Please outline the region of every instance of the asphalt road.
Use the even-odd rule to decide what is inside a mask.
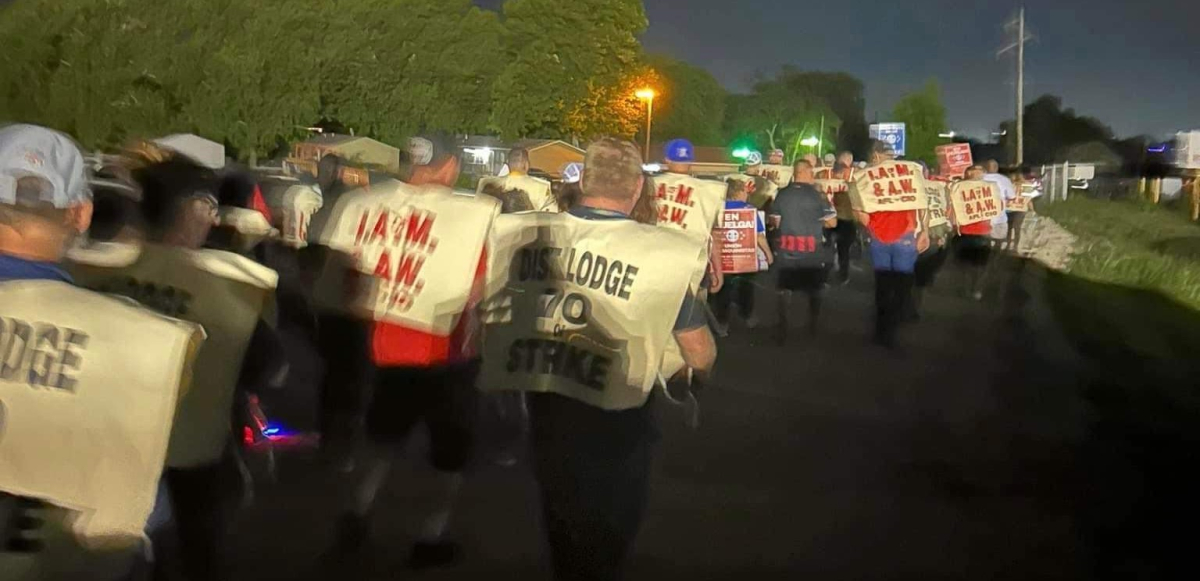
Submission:
[[[650,508],[630,566],[628,579],[790,579],[1094,579],[1095,548],[1088,533],[1094,487],[1080,454],[1088,437],[1087,405],[1078,389],[1082,363],[1062,334],[1043,296],[1044,273],[1034,266],[1011,260],[999,269],[982,304],[959,296],[959,273],[947,268],[927,300],[923,319],[906,330],[899,353],[869,344],[871,292],[869,273],[858,271],[851,286],[829,291],[821,334],[811,338],[796,330],[786,347],[773,344],[768,327],[752,331],[735,325],[730,337],[721,340],[717,378],[703,398],[701,426],[692,431],[678,408],[662,409],[663,436],[654,471]],[[321,552],[329,545],[346,479],[323,470],[307,454],[293,451],[280,457],[281,483],[261,489],[257,504],[238,521],[234,558],[238,580],[341,578],[321,568]],[[535,487],[524,464],[506,470],[481,457],[470,472],[453,528],[465,548],[461,563],[450,569],[419,574],[423,579],[549,579],[539,528]],[[407,579],[404,563],[430,491],[429,471],[421,461],[422,438],[417,438],[381,496],[369,559],[347,579]],[[760,318],[773,322],[776,311],[770,294],[760,288]],[[802,323],[803,301],[796,301],[794,324]]]

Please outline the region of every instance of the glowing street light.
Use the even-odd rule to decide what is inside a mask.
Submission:
[[[820,144],[820,140],[815,136],[811,136],[803,139],[800,143],[803,146],[810,147],[814,147]]]
[[[644,88],[636,91],[635,96],[639,99],[647,102],[647,118],[646,129],[645,148],[643,153],[645,158],[649,161],[653,110],[653,101],[656,96],[656,92],[650,88]]]

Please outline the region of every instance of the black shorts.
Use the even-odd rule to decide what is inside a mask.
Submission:
[[[948,254],[947,248],[936,247],[936,242],[931,242],[935,246],[919,256],[914,269],[915,279],[915,285],[919,288],[925,288],[931,286],[944,263]]]
[[[827,279],[827,270],[823,267],[783,267],[778,271],[777,290],[816,292],[822,289]]]
[[[435,469],[445,472],[459,472],[466,466],[470,454],[476,415],[476,393],[475,382],[480,370],[480,360],[435,367],[393,367],[377,369],[374,394],[366,415],[366,432],[373,442],[382,444],[403,442],[417,422],[423,420],[429,428],[431,463]]]
[[[974,266],[985,266],[990,256],[992,240],[987,236],[979,235],[962,235],[957,238],[956,245],[956,258],[959,262]]]

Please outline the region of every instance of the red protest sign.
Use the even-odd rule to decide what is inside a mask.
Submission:
[[[724,241],[721,259],[722,271],[727,274],[754,273],[758,271],[757,246],[757,210],[753,208],[723,210],[716,234]]]
[[[935,148],[938,159],[939,173],[944,176],[961,176],[965,170],[973,165],[973,160],[970,145],[965,143],[957,143],[953,144],[942,145]]]

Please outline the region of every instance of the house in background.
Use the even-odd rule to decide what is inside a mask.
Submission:
[[[529,151],[531,169],[555,179],[561,178],[561,169],[568,164],[576,162],[583,163],[585,151],[561,140],[533,139],[526,139],[507,144],[496,137],[482,136],[467,136],[460,139],[458,145],[462,173],[475,179],[498,175],[507,161],[509,151],[515,147],[524,148]]]
[[[364,178],[367,170],[372,169],[393,173],[400,173],[400,149],[366,137],[331,134],[322,134],[293,145],[292,155],[285,160],[285,168],[294,173],[307,173],[315,176],[318,161],[326,155],[335,154],[352,166],[357,166],[363,170]]]
[[[226,153],[223,145],[214,141],[192,134],[174,134],[152,140],[155,144],[171,150],[190,158],[205,167],[216,170],[224,169],[226,162]]]

